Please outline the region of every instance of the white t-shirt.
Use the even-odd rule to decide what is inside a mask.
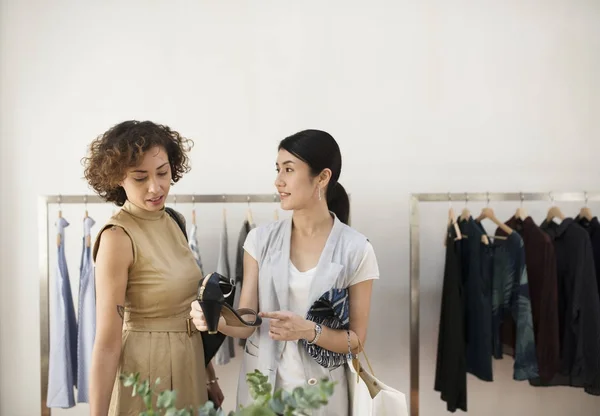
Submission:
[[[302,364],[297,341],[287,341],[284,347],[282,357],[278,366],[275,389],[282,388],[290,392],[296,387],[306,384],[304,369]],[[315,277],[316,267],[304,272],[299,271],[290,260],[289,265],[289,310],[298,315],[305,317],[309,309],[308,300],[311,283]],[[379,279],[379,270],[377,260],[372,245],[368,241],[359,266],[351,280],[349,286],[371,279]],[[244,244],[245,251],[257,261],[256,228],[249,232]]]

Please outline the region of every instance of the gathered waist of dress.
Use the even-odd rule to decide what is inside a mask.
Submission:
[[[135,332],[186,332],[190,336],[197,331],[190,317],[167,317],[145,318],[136,318],[126,317],[124,324],[124,330]]]

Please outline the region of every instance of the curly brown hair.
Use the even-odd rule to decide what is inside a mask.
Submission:
[[[168,155],[172,178],[172,183],[176,183],[186,173],[190,170],[187,154],[193,146],[193,141],[182,136],[176,131],[172,130],[167,126],[154,123],[150,121],[141,121],[131,120],[117,124],[98,137],[90,144],[88,156],[81,159],[85,169],[85,177],[89,184],[99,196],[108,202],[112,202],[121,207],[127,199],[124,189],[118,184],[124,179],[127,169],[138,165],[144,152],[156,146],[163,147]]]

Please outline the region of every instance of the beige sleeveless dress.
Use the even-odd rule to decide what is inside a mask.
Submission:
[[[165,211],[151,212],[141,209],[127,201],[121,210],[111,218],[99,233],[94,246],[93,254],[95,259],[102,231],[113,225],[122,227],[131,239],[134,253],[134,260],[129,272],[125,301],[126,308],[122,338],[122,352],[112,395],[109,414],[113,416],[136,416],[145,409],[141,397],[131,397],[131,387],[124,387],[118,374],[140,373],[140,380],[150,379],[151,384],[160,377],[160,384],[155,388],[156,394],[165,389],[177,390],[176,408],[180,409],[192,406],[195,410],[208,401],[202,339],[199,332],[187,330],[194,325],[189,321],[190,305],[195,298],[198,283],[202,275],[183,234],[175,221]]]

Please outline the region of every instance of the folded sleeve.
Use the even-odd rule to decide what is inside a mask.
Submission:
[[[375,254],[374,249],[371,243],[367,242],[361,261],[355,273],[350,279],[348,287],[368,280],[379,279],[379,271],[378,262]]]
[[[245,240],[243,247],[246,252],[253,258],[258,261],[257,254],[257,247],[256,228],[250,230]]]

